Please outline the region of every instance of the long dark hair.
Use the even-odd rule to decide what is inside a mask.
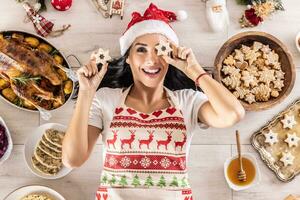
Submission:
[[[115,59],[109,63],[108,69],[98,89],[103,87],[118,88],[126,88],[133,84],[133,78],[130,66],[126,61],[127,58],[129,54],[129,50],[128,50],[125,55],[117,59]],[[176,68],[174,66],[170,65],[165,78],[164,85],[165,86],[169,89],[175,91],[173,90],[188,89],[192,89],[196,90],[195,83],[190,79],[182,72]]]

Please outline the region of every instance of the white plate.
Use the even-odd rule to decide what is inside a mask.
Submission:
[[[300,32],[298,32],[298,35],[297,33],[295,43],[298,50],[300,53],[300,46],[299,42],[300,38]]]
[[[50,197],[51,197],[55,200],[65,200],[65,198],[57,192],[54,190],[45,186],[33,185],[29,186],[25,186],[17,189],[12,192],[5,197],[4,200],[19,200],[23,197],[30,194],[35,193],[46,194]]]
[[[260,171],[255,157],[253,155],[246,153],[241,156],[244,157],[250,160],[253,164],[255,168],[256,172],[254,179],[250,184],[243,186],[239,186],[232,183],[229,178],[227,174],[227,169],[231,161],[237,158],[238,156],[231,157],[226,160],[224,164],[224,172],[225,178],[230,188],[236,191],[238,191],[248,189],[256,185],[258,185],[261,179]]]
[[[67,127],[63,125],[55,123],[48,123],[40,126],[32,132],[28,135],[30,135],[25,144],[24,155],[25,160],[27,164],[27,165],[32,172],[33,173],[38,176],[45,179],[56,179],[61,178],[67,175],[72,169],[67,168],[63,165],[59,172],[55,175],[50,175],[44,174],[35,169],[31,161],[31,158],[34,153],[35,148],[38,143],[42,138],[42,137],[46,130],[52,128],[61,131],[66,131]]]
[[[4,161],[8,159],[11,153],[13,148],[13,144],[10,132],[3,119],[0,116],[0,124],[4,126],[5,128],[5,132],[7,136],[8,142],[8,146],[6,151],[2,157],[0,159],[0,165],[4,163]]]

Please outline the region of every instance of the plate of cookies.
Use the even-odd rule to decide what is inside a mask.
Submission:
[[[217,55],[215,61],[216,71],[215,78],[234,94],[241,102],[247,111],[248,110],[257,111],[267,109],[283,101],[290,93],[294,85],[296,73],[294,64],[290,53],[283,43],[273,36],[264,32],[250,31],[237,34],[231,38],[222,46]]]
[[[299,99],[286,109],[277,115],[269,122],[259,130],[253,134],[251,138],[251,142],[254,147],[259,153],[261,158],[272,171],[277,175],[278,179],[284,182],[288,182],[292,180],[295,176],[300,174],[300,99]]]
[[[31,185],[29,186],[24,186],[15,190],[9,194],[3,199],[5,200],[65,200],[65,198],[57,192],[49,187],[37,185]]]
[[[35,130],[26,141],[25,146],[24,155],[26,163],[30,170],[36,175],[42,178],[49,179],[57,179],[62,177],[68,174],[72,170],[64,166],[62,162],[62,141],[66,130],[66,126],[60,124],[54,123],[48,123],[42,125]]]

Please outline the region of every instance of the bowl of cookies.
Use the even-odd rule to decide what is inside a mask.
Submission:
[[[283,101],[289,94],[294,86],[296,73],[294,64],[290,53],[284,44],[279,40],[273,36],[265,32],[249,31],[235,35],[225,42],[219,51],[215,59],[216,74],[215,75],[216,80],[223,84],[228,89],[239,99],[246,110],[251,111],[256,111],[268,109]]]

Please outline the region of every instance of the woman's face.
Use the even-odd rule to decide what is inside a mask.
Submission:
[[[135,83],[141,83],[146,86],[153,88],[159,86],[160,84],[163,85],[164,79],[168,69],[168,65],[161,57],[157,56],[157,52],[155,46],[161,41],[166,41],[167,39],[166,37],[160,34],[146,34],[135,39],[130,49],[128,59],[127,57],[126,62],[130,65],[133,77]]]

